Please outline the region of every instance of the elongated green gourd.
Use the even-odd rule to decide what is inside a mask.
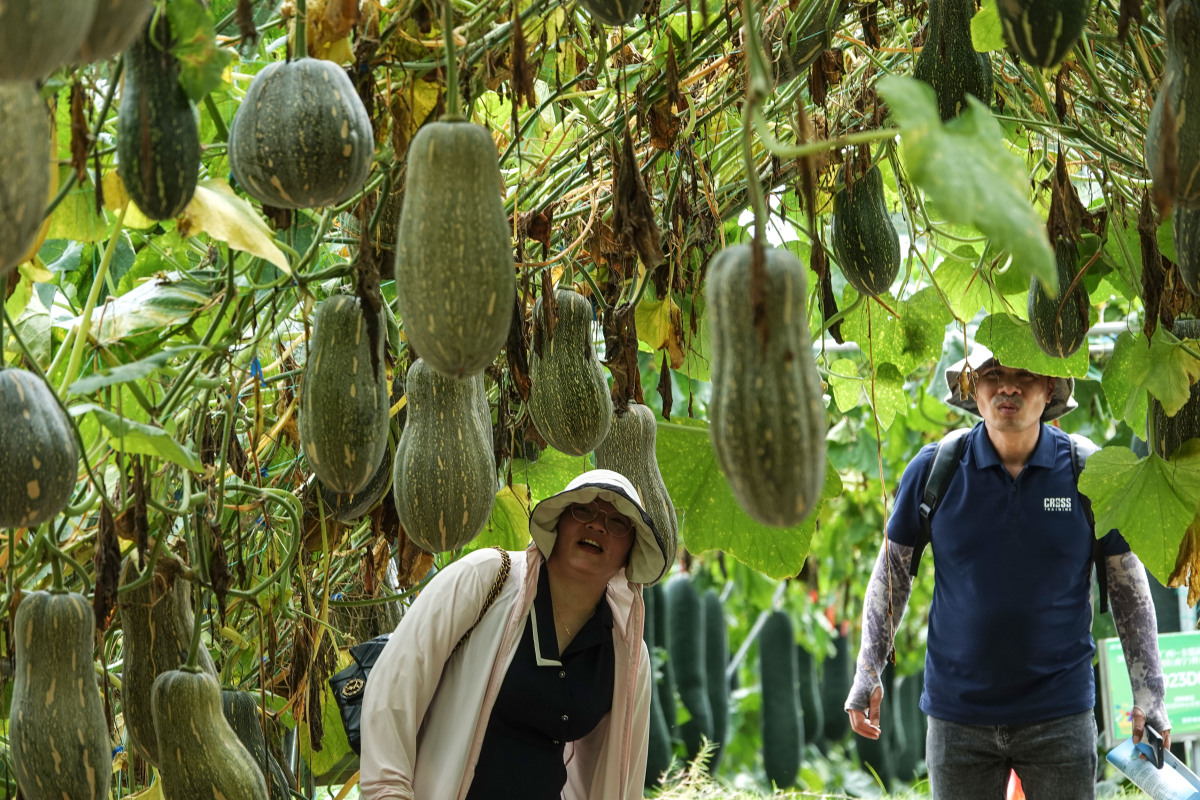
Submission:
[[[444,120],[424,125],[413,138],[408,151],[404,206],[401,212],[395,262],[397,301],[407,338],[421,358],[440,373],[453,378],[481,373],[494,359],[507,340],[515,304],[516,284],[510,232],[502,200],[503,187],[495,144],[486,128],[461,120]]]
[[[174,557],[164,553],[159,555],[152,578],[137,588],[120,593],[118,597],[122,633],[123,663],[121,694],[123,714],[131,745],[151,764],[160,766],[160,752],[150,699],[155,680],[161,673],[179,668],[187,659],[193,626],[190,582],[180,575],[182,566]],[[122,565],[120,584],[125,586],[140,577],[135,558],[130,556]],[[199,655],[202,668],[215,678],[216,669],[208,652],[201,647]]]
[[[95,624],[91,603],[79,594],[36,591],[24,596],[13,620],[13,635],[16,645],[13,690],[7,736],[18,786],[26,800],[104,800],[108,798],[112,772],[111,749],[107,725],[93,667]]]
[[[715,746],[708,765],[708,772],[716,775],[729,735],[729,719],[730,707],[729,688],[726,672],[729,660],[728,635],[724,607],[715,589],[708,588],[703,595],[705,637],[705,659],[706,687],[713,719],[713,741]]]
[[[262,772],[223,715],[220,686],[215,677],[204,671],[192,672],[185,669],[173,669],[159,675],[154,682],[150,698],[160,754],[159,768],[165,800],[268,800],[268,793]]]
[[[821,698],[824,715],[824,738],[831,743],[841,742],[850,732],[848,715],[843,709],[844,703],[851,687],[853,675],[853,663],[850,647],[849,637],[839,635],[834,638],[834,654],[824,659],[821,671]]]
[[[1156,191],[1163,192],[1165,187],[1173,187],[1171,194],[1174,203],[1193,210],[1200,209],[1200,127],[1195,120],[1195,109],[1200,107],[1200,0],[1172,0],[1167,5],[1164,23],[1166,37],[1166,55],[1162,82],[1148,122],[1145,144],[1146,162],[1154,178]],[[1163,146],[1168,139],[1173,141],[1173,148]],[[1171,131],[1163,129],[1169,120]],[[1177,239],[1176,246],[1177,254],[1181,249]]]
[[[666,655],[666,661],[662,664],[661,675],[657,688],[669,736],[674,738],[677,729],[676,688],[673,663],[670,654],[670,628],[669,599],[660,582],[649,587],[646,591],[654,595],[652,610],[654,614],[654,632],[656,646],[660,652]]]
[[[786,611],[777,609],[769,615],[758,635],[762,689],[762,735],[764,768],[768,778],[774,786],[782,789],[795,785],[799,771],[804,742],[802,713],[797,690],[796,648],[792,623]]]
[[[18,262],[35,242],[44,215],[51,183],[51,173],[46,164],[45,155],[52,135],[50,114],[33,81],[6,81],[0,78],[0,140],[5,144],[0,150],[0,278],[4,277]]]
[[[708,694],[705,664],[706,648],[703,603],[689,576],[680,572],[667,582],[664,592],[668,604],[669,624],[669,651],[680,699],[692,718],[681,724],[679,729],[689,760],[694,758],[702,746],[702,739],[713,740],[713,716]]]
[[[614,414],[608,434],[595,451],[597,467],[618,472],[628,478],[640,495],[644,507],[654,522],[656,531],[661,540],[665,560],[664,575],[676,557],[678,541],[678,524],[675,508],[668,493],[658,465],[656,449],[657,424],[654,413],[648,406],[630,403],[626,412]]]
[[[5,0],[0,6],[0,82],[41,80],[75,55],[86,36],[97,9],[97,0]]]
[[[797,645],[797,663],[800,701],[802,709],[804,725],[804,740],[809,743],[817,744],[824,739],[824,716],[820,693],[820,686],[817,668],[817,661],[813,654],[802,645]]]
[[[711,261],[706,288],[711,335],[712,394],[709,407],[710,433],[720,466],[739,504],[751,517],[767,525],[788,526],[799,524],[818,505],[824,481],[826,420],[820,380],[812,357],[806,310],[805,268],[790,251],[765,248],[765,315],[768,337],[765,347],[755,322],[751,286],[751,246],[747,244],[722,249]]]
[[[1175,203],[1172,220],[1173,228],[1173,238],[1176,251],[1178,270],[1185,286],[1193,295],[1200,296],[1200,208],[1188,209],[1181,203]]]
[[[611,26],[618,26],[630,24],[642,10],[645,5],[645,0],[580,0],[580,5],[600,24]]]
[[[834,197],[834,211],[832,221],[831,240],[838,264],[846,278],[861,295],[878,296],[888,291],[895,280],[901,265],[901,254],[898,235],[888,213],[881,173],[878,166],[874,166],[848,185],[846,181],[848,165],[843,167],[840,187]]]
[[[253,78],[229,128],[228,154],[231,172],[241,187],[259,202],[278,208],[308,208],[338,204],[352,197],[363,187],[369,174],[374,152],[374,141],[370,117],[345,71],[333,62],[312,58],[302,58],[288,62],[271,62]]]
[[[362,490],[377,472],[388,444],[389,405],[387,380],[383,357],[385,339],[381,317],[364,309],[357,298],[346,295],[335,295],[321,302],[314,316],[314,328],[304,375],[298,428],[302,449],[309,464],[323,484],[335,492],[350,494]]]
[[[657,786],[663,773],[669,769],[672,761],[672,751],[670,733],[663,710],[661,694],[657,680],[652,678],[650,717],[649,724],[646,773],[644,784],[646,788]],[[656,612],[655,607],[661,594],[661,586],[656,586],[643,588],[643,598],[645,606],[645,622],[643,628],[643,638],[649,651],[652,675],[662,674],[659,668],[659,654],[656,648]]]
[[[286,779],[281,768],[269,751],[263,731],[259,709],[254,697],[247,691],[223,690],[221,694],[222,712],[226,720],[251,757],[258,769],[263,773],[269,794],[269,800],[289,800],[290,794]]]
[[[967,104],[966,95],[972,94],[986,105],[990,105],[993,92],[993,77],[989,54],[976,52],[973,46],[970,26],[974,11],[974,0],[930,0],[928,18],[928,37],[914,69],[914,77],[931,85],[937,97],[939,112],[944,121],[956,116]]]
[[[1200,384],[1192,384],[1188,401],[1172,416],[1168,417],[1160,401],[1151,394],[1149,402],[1148,423],[1150,427],[1150,443],[1152,451],[1161,458],[1167,459],[1173,456],[1184,442],[1200,436]],[[1181,340],[1193,340],[1200,339],[1200,319],[1176,319],[1172,328],[1172,333]]]
[[[124,87],[118,115],[117,137],[118,171],[130,197],[146,217],[162,220],[180,215],[194,194],[200,167],[200,138],[195,113],[181,84],[179,62],[170,50],[172,42],[167,14],[162,14],[143,31],[126,53]]]
[[[42,379],[28,371],[17,369],[0,369],[0,450],[5,455],[0,467],[0,527],[32,527],[55,517],[64,509],[76,484],[78,468],[78,455],[72,425]]]
[[[918,673],[897,679],[892,704],[893,712],[891,716],[892,722],[903,730],[903,746],[893,750],[893,763],[896,778],[902,781],[912,781],[916,773],[919,761],[923,758],[923,746],[925,739],[925,731],[923,725],[924,716],[920,709],[919,704],[923,681]]]
[[[497,480],[484,377],[478,374],[462,380],[443,377],[420,358],[410,367],[406,382],[408,416],[395,456],[393,486],[395,505],[407,537],[424,550],[434,553],[457,549],[471,541],[487,522],[494,502]]]
[[[1028,297],[1028,314],[1034,340],[1042,351],[1053,357],[1064,358],[1075,353],[1086,340],[1089,326],[1089,301],[1086,288],[1081,281],[1071,289],[1079,270],[1078,248],[1071,240],[1060,238],[1056,243],[1056,260],[1059,295],[1050,297],[1036,278],[1031,279]]]
[[[533,308],[533,345],[530,361],[531,385],[529,399],[530,415],[539,433],[549,445],[569,455],[580,456],[594,450],[609,433],[613,408],[609,387],[593,346],[592,324],[594,319],[591,303],[582,294],[569,290],[556,290],[555,295],[558,316],[552,330],[545,319],[544,299],[539,296]]]
[[[900,728],[897,718],[893,717],[885,721],[880,737],[875,740],[856,735],[852,737],[861,765],[878,778],[885,790],[890,790],[895,774],[893,753],[895,748],[894,735]],[[894,667],[888,665],[881,676],[883,686],[885,710],[891,704],[893,682]]]
[[[1005,40],[1028,64],[1045,69],[1054,68],[1062,62],[1077,42],[1085,26],[1091,5],[1090,0],[997,0],[996,6]]]

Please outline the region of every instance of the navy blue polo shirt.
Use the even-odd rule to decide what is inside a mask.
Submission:
[[[1069,435],[1043,423],[1036,448],[1024,470],[1014,479],[1004,467],[981,423],[968,433],[961,460],[933,517],[930,546],[936,562],[934,592],[928,627],[925,685],[920,708],[931,717],[960,723],[994,725],[1042,721],[1082,712],[1094,706],[1091,573],[1092,537],[1072,471]],[[895,543],[913,546],[920,528],[919,506],[936,445],[930,443],[910,462],[901,479],[887,534]],[[1109,556],[1129,551],[1126,541],[1114,529],[1102,539]]]

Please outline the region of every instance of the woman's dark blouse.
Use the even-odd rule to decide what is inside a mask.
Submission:
[[[579,739],[590,733],[611,709],[614,684],[614,654],[611,610],[605,598],[597,605],[595,615],[580,629],[560,659],[547,569],[543,563],[533,605],[520,642],[497,697],[489,722],[467,800],[559,800],[567,779],[564,758],[565,743]]]

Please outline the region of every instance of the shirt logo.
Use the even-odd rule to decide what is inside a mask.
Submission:
[[[1072,508],[1071,497],[1048,497],[1044,499],[1044,511],[1070,512]]]

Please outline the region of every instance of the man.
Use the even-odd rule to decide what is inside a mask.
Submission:
[[[976,346],[969,356],[946,370],[947,403],[984,418],[967,435],[961,458],[932,518],[931,545],[936,557],[934,595],[930,612],[922,709],[928,716],[927,765],[934,800],[1002,800],[1010,768],[1016,771],[1030,800],[1093,800],[1097,761],[1094,704],[1091,573],[1093,534],[1080,502],[1072,466],[1069,436],[1046,423],[1074,408],[1072,379],[1057,379],[1001,365],[986,348]],[[910,566],[920,524],[919,507],[936,444],[924,447],[905,470],[864,604],[862,643],[853,686],[845,704],[854,732],[873,740],[880,735],[880,677],[911,590]],[[1103,537],[1111,609],[1127,660],[1134,696],[1133,739],[1139,742],[1147,722],[1169,739],[1152,601],[1142,565],[1117,531]]]

